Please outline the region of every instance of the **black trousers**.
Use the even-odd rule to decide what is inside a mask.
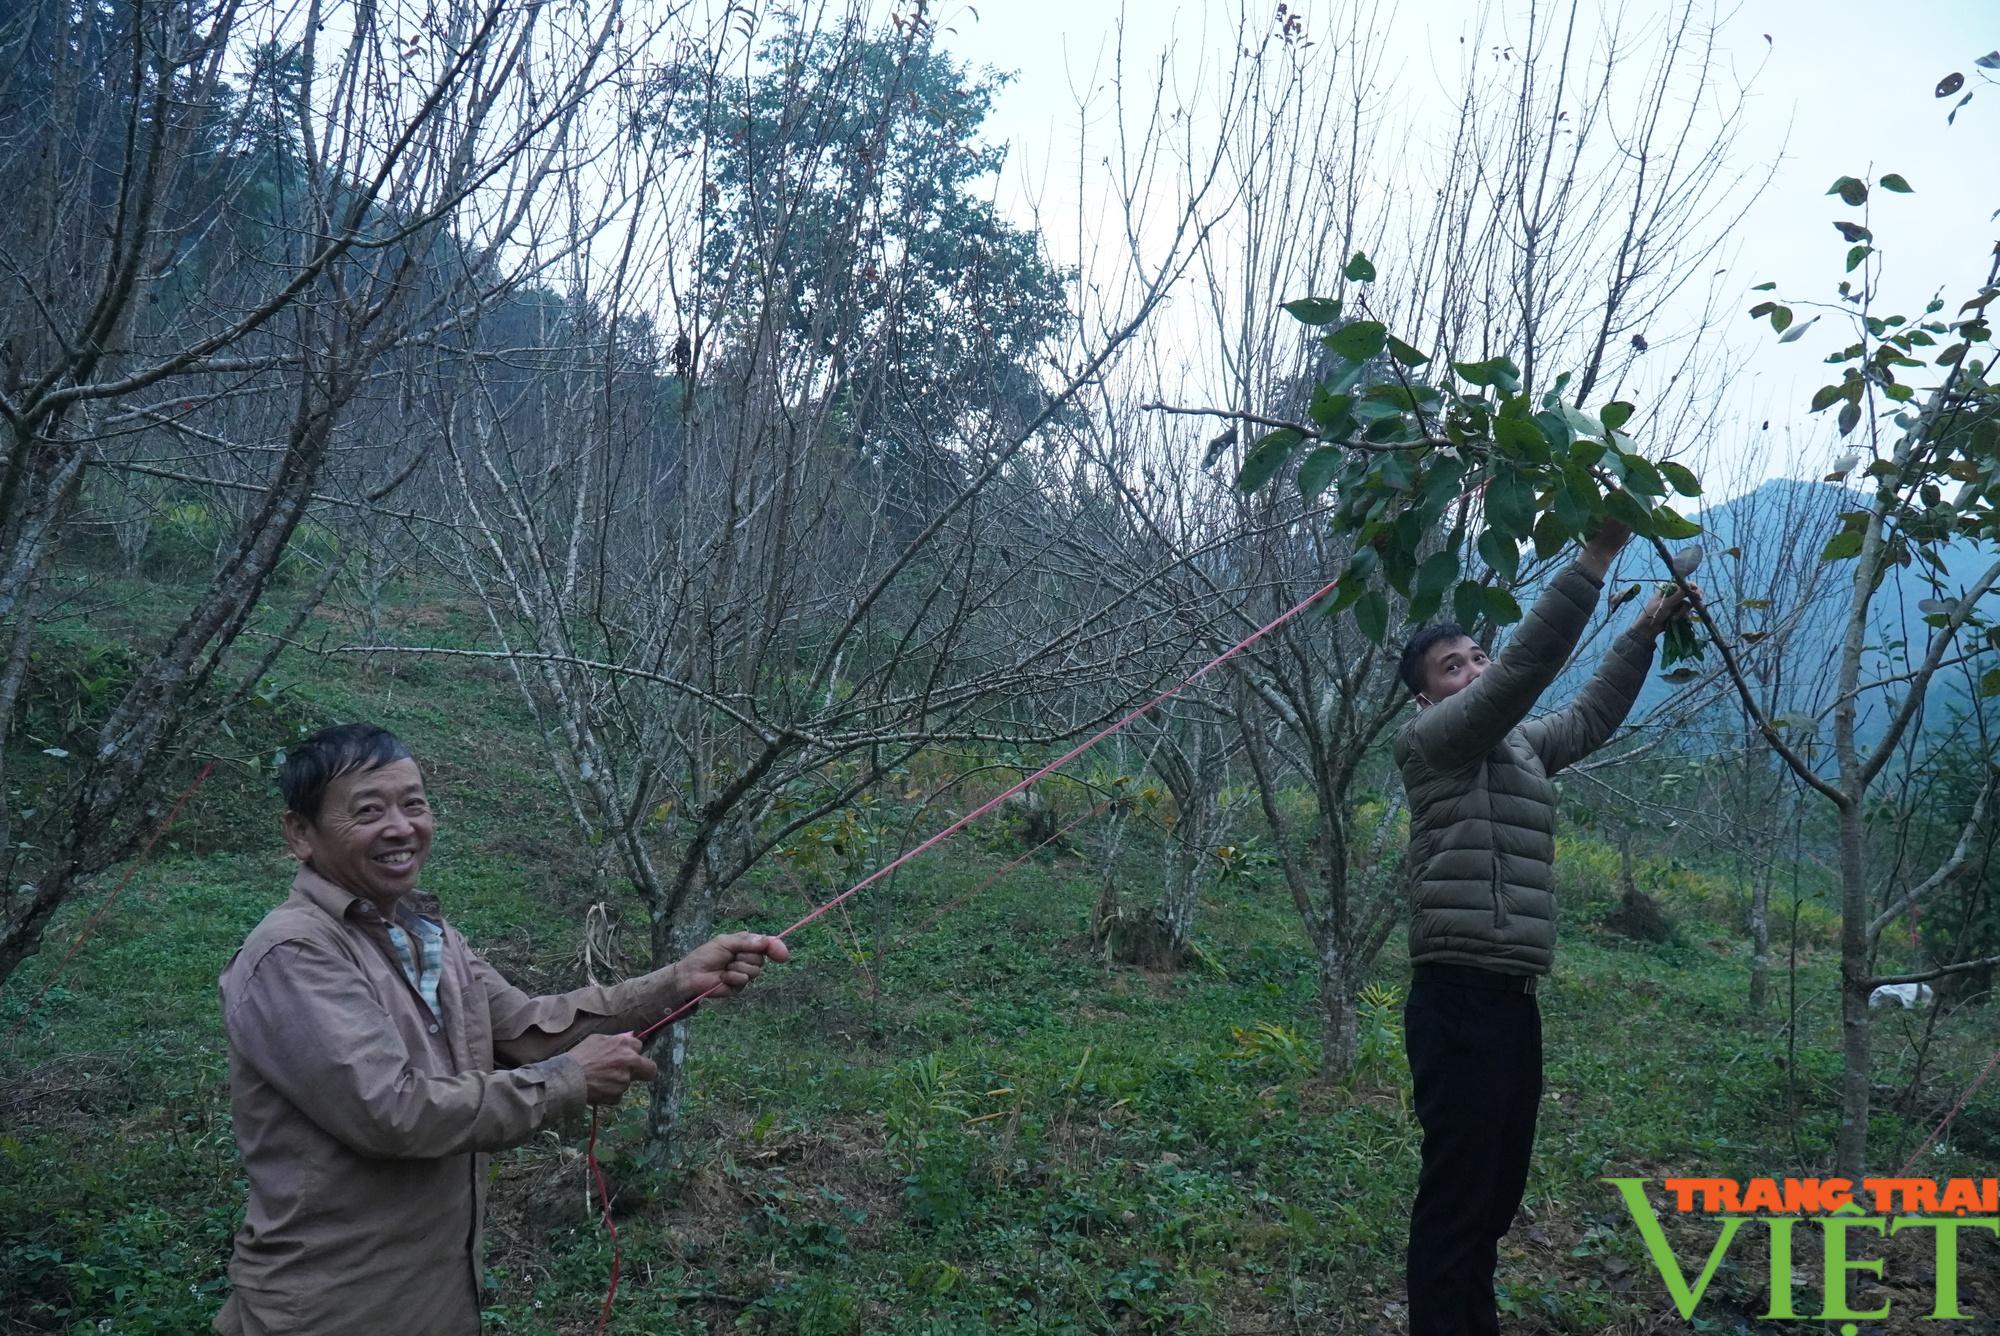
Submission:
[[[1406,1269],[1411,1336],[1496,1336],[1500,1329],[1494,1291],[1498,1241],[1507,1232],[1523,1197],[1528,1174],[1542,1082],[1542,1031],[1536,998],[1507,977],[1466,967],[1418,966],[1404,1010],[1406,1050],[1413,1077],[1415,1108],[1423,1133],[1420,1178],[1411,1220]]]

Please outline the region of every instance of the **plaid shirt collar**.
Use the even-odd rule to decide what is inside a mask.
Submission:
[[[438,992],[442,958],[443,928],[435,896],[413,891],[395,905],[396,922],[387,921],[373,902],[330,881],[306,865],[300,865],[293,889],[331,918],[358,923],[366,930],[383,932],[406,978],[435,1016],[440,1016]]]

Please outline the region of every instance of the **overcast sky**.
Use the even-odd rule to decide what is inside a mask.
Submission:
[[[2000,86],[1982,79],[1971,62],[2000,46],[2000,0],[1754,0],[1724,14],[1723,44],[1735,76],[1754,80],[1748,131],[1734,148],[1740,163],[1778,163],[1774,179],[1730,242],[1726,280],[1744,293],[1739,312],[1755,301],[1750,285],[1774,279],[1784,294],[1831,297],[1847,246],[1830,224],[1838,204],[1823,194],[1841,174],[1902,173],[1916,189],[1910,196],[1876,195],[1873,226],[1884,257],[1886,290],[1913,315],[1940,286],[1953,308],[1983,277],[1997,232],[1991,216],[2000,205]],[[959,55],[1017,75],[988,124],[990,137],[1010,144],[1009,180],[1001,186],[1002,203],[1019,208],[1025,184],[1075,176],[1075,86],[1098,63],[1122,14],[1130,52],[1177,48],[1226,56],[1235,4],[1120,5],[1112,0],[993,0],[969,6],[934,7]],[[1742,350],[1744,369],[1726,407],[1738,424],[1772,418],[1775,431],[1790,424],[1821,450],[1831,434],[1812,436],[1803,401],[1828,377],[1821,358],[1848,339],[1830,321],[1783,347],[1746,317],[1731,323],[1731,340]],[[1386,69],[1393,101],[1411,108],[1448,104],[1449,94],[1437,71],[1455,69],[1457,43],[1479,6],[1472,0],[1388,0],[1383,5],[1393,56]],[[1955,101],[1932,96],[1940,76],[1962,70],[1978,95],[1949,128],[1944,117]],[[1294,6],[1311,31],[1334,7],[1307,0]],[[1646,16],[1666,7],[1661,0],[1629,0],[1626,15]],[[1500,13],[1518,12],[1521,4],[1501,2]]]

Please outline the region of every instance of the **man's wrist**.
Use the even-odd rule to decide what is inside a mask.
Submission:
[[[692,993],[686,981],[685,961],[676,961],[660,971],[668,977],[665,991],[667,1011],[676,1009],[690,1000]]]

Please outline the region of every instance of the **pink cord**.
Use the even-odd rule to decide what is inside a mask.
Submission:
[[[846,900],[952,836],[1011,797],[1023,791],[1168,700],[1301,613],[1337,587],[1338,579],[1327,583],[1230,648],[1207,662],[1186,678],[1115,721],[1053,761],[1008,788],[830,900],[816,908],[774,936],[783,940],[820,918]],[[606,1183],[595,1154],[596,1115],[593,1109],[592,1133],[587,1158],[597,1187],[603,1218],[613,1242],[611,1282],[594,1331],[602,1334],[610,1318],[619,1275],[620,1256]],[[636,1034],[641,1041],[694,1012],[702,1002],[724,989],[721,980]]]

